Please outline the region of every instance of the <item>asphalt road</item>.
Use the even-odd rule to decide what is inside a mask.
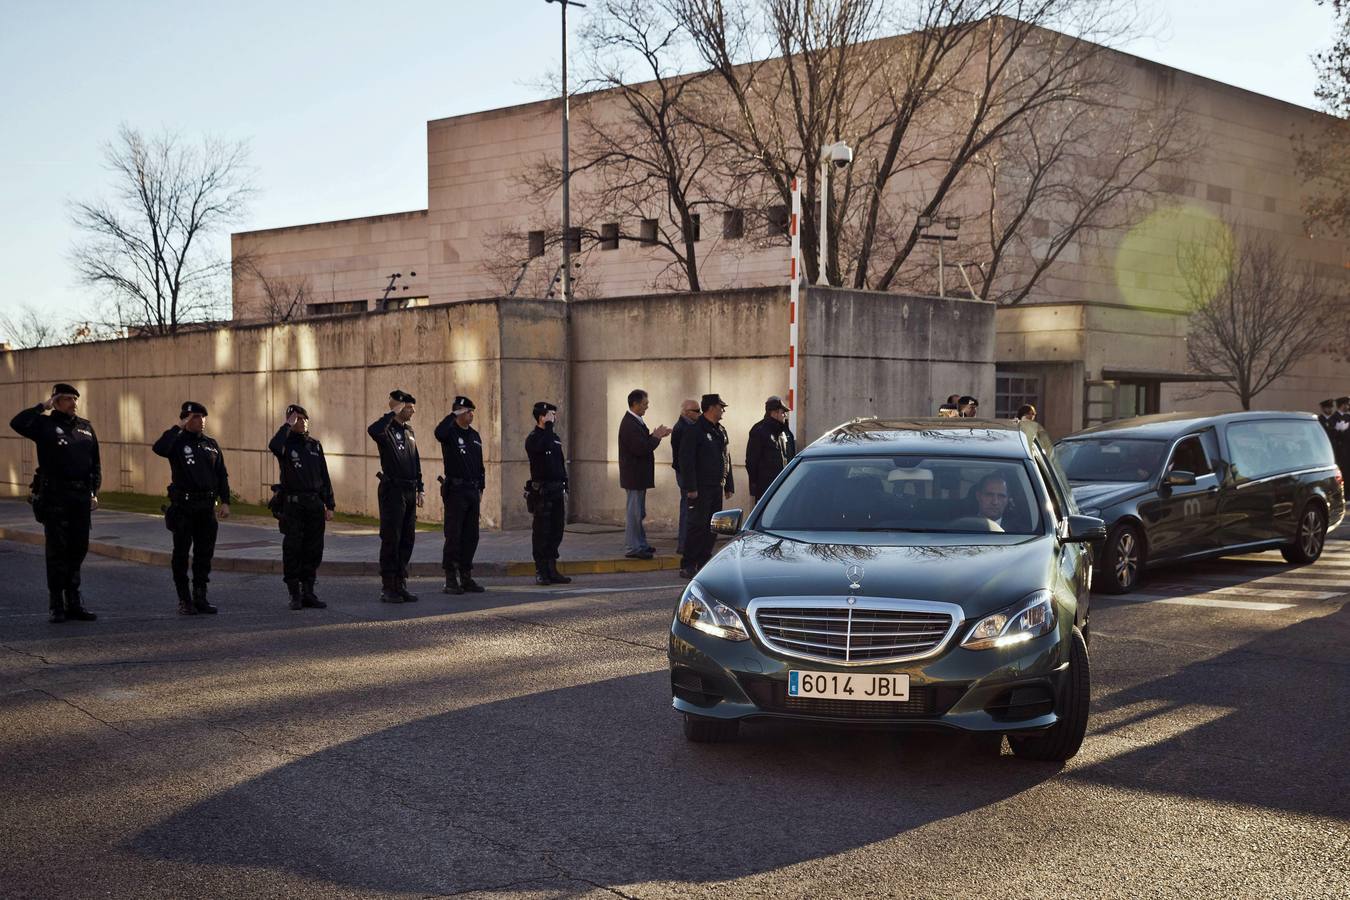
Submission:
[[[1096,598],[1093,619],[1094,704],[1089,736],[1080,755],[1064,767],[982,755],[953,737],[754,726],[735,745],[687,745],[670,707],[663,640],[680,584],[667,573],[589,578],[555,591],[493,580],[491,592],[471,599],[444,597],[424,580],[418,605],[380,606],[374,579],[330,579],[319,586],[329,610],[289,612],[277,577],[221,574],[212,587],[221,616],[178,618],[166,571],[90,557],[85,591],[98,623],[46,624],[40,549],[0,542],[0,897],[66,897],[628,896],[632,897],[1350,896],[1350,632],[1350,544],[1335,541],[1320,564],[1297,572],[1271,562],[1223,561],[1160,577],[1140,600]]]

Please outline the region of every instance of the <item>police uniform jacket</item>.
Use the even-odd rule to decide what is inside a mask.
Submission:
[[[682,414],[673,426],[670,441],[672,457],[671,466],[675,470],[678,484],[679,480],[680,459],[679,454],[682,439],[694,426]]]
[[[335,501],[328,470],[321,443],[307,434],[293,432],[289,425],[283,425],[269,443],[269,448],[280,461],[280,480],[283,493],[316,493],[329,510],[335,509]]]
[[[401,487],[423,491],[423,485],[419,454],[413,429],[396,421],[394,412],[390,411],[369,426],[368,433],[378,446],[383,476]]]
[[[44,404],[38,404],[15,415],[10,424],[13,430],[36,443],[38,464],[43,480],[49,484],[86,489],[93,495],[97,494],[101,486],[101,466],[98,442],[90,421],[55,410],[44,416]]]
[[[648,490],[655,488],[655,449],[660,443],[660,438],[653,438],[644,422],[629,410],[622,417],[618,431],[618,454],[620,485],[623,490]]]
[[[771,417],[767,416],[751,428],[746,446],[746,466],[751,496],[761,497],[773,480],[795,453],[795,439],[786,423],[781,423]]]
[[[530,465],[530,480],[539,483],[560,482],[565,486],[567,481],[567,472],[562,442],[554,429],[536,426],[526,439],[525,446]]]
[[[190,432],[178,426],[172,426],[156,441],[152,448],[154,453],[169,460],[171,471],[170,495],[172,499],[213,500],[219,499],[221,503],[228,504],[230,499],[228,476],[221,449],[216,440],[203,434]]]
[[[726,430],[720,423],[712,423],[705,417],[701,416],[684,435],[679,452],[679,483],[685,491],[701,491],[714,488],[734,492],[733,472],[728,448],[729,440]]]
[[[452,414],[446,417],[435,429],[434,436],[442,446],[446,486],[453,490],[485,490],[485,469],[480,435],[471,427],[460,427]]]

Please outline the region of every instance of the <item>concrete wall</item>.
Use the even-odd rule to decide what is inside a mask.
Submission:
[[[622,523],[625,497],[617,482],[617,431],[629,391],[640,386],[652,396],[649,425],[674,424],[681,400],[716,391],[725,398],[738,491],[730,504],[749,504],[743,464],[747,431],[761,417],[766,397],[787,394],[788,291],[779,288],[577,301],[570,309],[551,301],[492,300],[327,318],[289,325],[240,326],[183,335],[0,353],[0,409],[16,411],[47,396],[55,381],[70,381],[82,391],[82,413],[92,420],[103,447],[105,489],[161,494],[168,479],[167,463],[153,456],[148,446],[173,423],[182,399],[203,401],[209,409],[208,429],[225,447],[234,490],[248,501],[267,497],[277,468],[266,447],[290,401],[309,409],[314,433],[325,445],[340,510],[375,514],[378,456],[364,428],[387,409],[387,393],[397,386],[418,397],[417,433],[430,494],[422,517],[439,521],[442,508],[433,477],[441,471],[440,448],[431,435],[457,392],[469,395],[478,406],[476,426],[483,435],[488,483],[483,505],[485,526],[522,527],[529,523],[519,493],[529,474],[523,442],[533,426],[529,407],[542,398],[561,405],[560,430],[571,459],[573,520]],[[862,415],[928,416],[950,392],[993,396],[993,307],[980,302],[812,288],[803,298],[799,445],[840,422]],[[0,437],[0,494],[24,493],[35,463],[34,445],[7,430]],[[679,511],[668,441],[657,452],[657,489],[648,499],[652,526],[671,527]]]

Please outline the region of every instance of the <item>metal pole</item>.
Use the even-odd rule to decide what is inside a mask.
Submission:
[[[789,267],[790,283],[789,330],[789,386],[787,402],[789,409],[789,427],[797,434],[801,419],[798,410],[800,405],[798,372],[799,368],[799,319],[801,299],[800,284],[802,279],[800,233],[799,228],[802,209],[801,187],[798,179],[794,177],[791,183],[791,193],[792,203],[790,225],[790,235],[791,245]]]
[[[826,154],[822,151],[821,166],[820,209],[818,233],[819,237],[818,248],[818,271],[817,284],[828,286],[827,263],[829,176],[829,168],[830,162]]]
[[[567,71],[567,0],[560,3],[562,30],[562,60],[561,64],[562,78],[562,273],[561,285],[563,301],[566,303],[571,301],[571,282],[570,169],[569,144],[569,105]]]
[[[940,238],[938,241],[938,263],[939,267],[938,276],[939,298],[945,297],[944,267],[943,258],[943,242]]]

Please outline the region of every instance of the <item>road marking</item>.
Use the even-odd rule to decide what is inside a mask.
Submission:
[[[1270,597],[1279,599],[1321,601],[1340,597],[1344,592],[1309,591],[1260,587],[1245,587],[1239,586],[1205,589],[1206,586],[1192,583],[1164,582],[1155,584],[1154,588],[1172,589],[1183,591],[1191,590],[1195,595],[1214,596],[1247,596]]]
[[[1275,611],[1292,608],[1295,604],[1286,604],[1232,600],[1202,596],[1176,596],[1128,594],[1122,597],[1132,602],[1222,608],[1255,611]]]

